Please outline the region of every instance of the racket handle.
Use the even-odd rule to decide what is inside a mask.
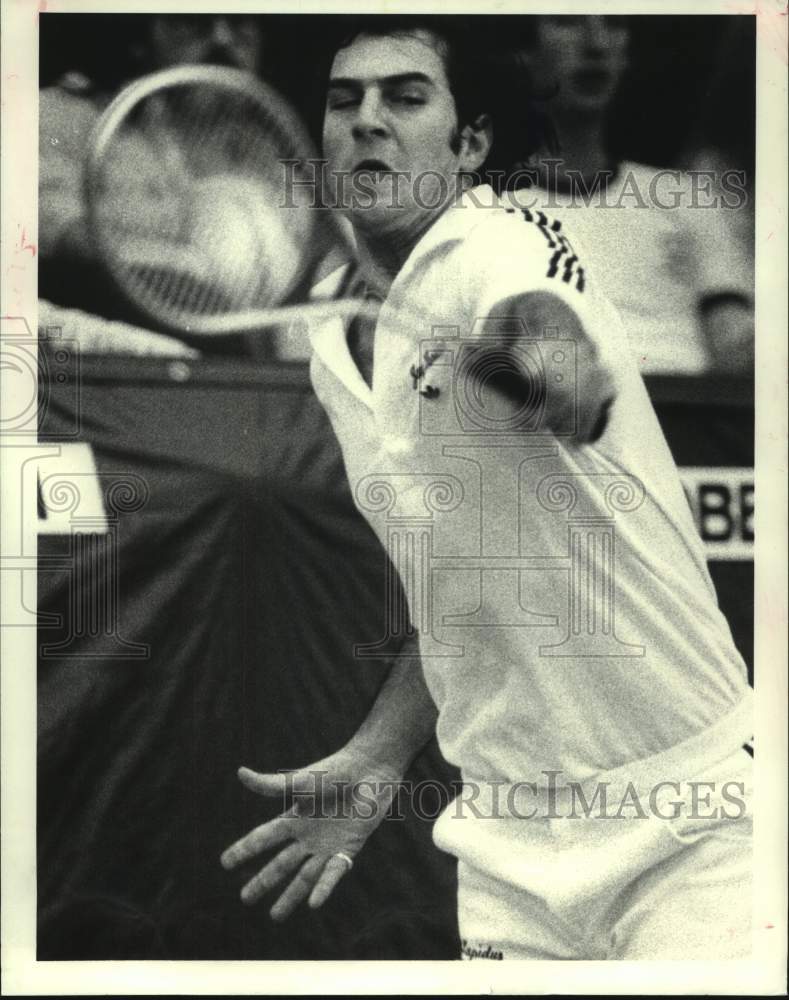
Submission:
[[[246,332],[255,332],[296,323],[324,322],[333,319],[343,319],[353,316],[369,319],[375,319],[380,311],[380,303],[353,299],[340,299],[314,302],[261,310],[252,310],[224,315],[202,316],[192,332],[204,335],[217,335]]]

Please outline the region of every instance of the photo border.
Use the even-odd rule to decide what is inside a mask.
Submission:
[[[591,2],[518,3],[505,0],[496,4],[496,13],[747,14],[757,17],[756,318],[757,333],[756,382],[755,702],[756,706],[754,958],[750,961],[714,962],[320,962],[320,989],[323,994],[394,993],[639,994],[716,993],[727,995],[782,992],[786,989],[787,703],[786,636],[787,609],[786,566],[787,174],[787,20],[784,3],[776,2]],[[8,591],[3,587],[2,648],[2,976],[5,995],[140,994],[297,994],[315,991],[316,963],[223,961],[147,962],[36,962],[35,957],[36,900],[35,863],[36,629],[7,626]],[[2,18],[2,324],[35,336],[37,327],[37,190],[38,22],[40,14],[123,12],[210,13],[219,2],[102,2],[86,0],[4,0]],[[444,13],[490,12],[479,3],[334,2],[268,3],[237,1],[221,5],[222,13],[341,13],[414,11]],[[9,524],[18,500],[18,484],[5,477],[3,497],[3,544],[21,544],[22,553],[36,555],[35,526]],[[0,472],[18,467],[19,449],[36,447],[14,432],[0,438]],[[0,374],[4,415],[23,403],[17,383],[5,369]]]

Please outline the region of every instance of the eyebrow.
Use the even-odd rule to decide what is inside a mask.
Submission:
[[[381,83],[385,85],[398,85],[417,82],[435,86],[434,81],[422,72],[411,72],[367,79],[355,78],[331,78],[328,83],[328,89],[357,89],[371,83]]]

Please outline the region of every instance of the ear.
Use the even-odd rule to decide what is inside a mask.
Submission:
[[[489,115],[483,114],[478,117],[474,123],[464,126],[460,133],[461,144],[459,154],[461,171],[474,171],[481,167],[487,158],[493,142],[493,126]]]

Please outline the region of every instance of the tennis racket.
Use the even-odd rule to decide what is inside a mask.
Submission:
[[[376,306],[353,299],[304,303],[320,263],[339,249],[346,260],[353,254],[331,210],[322,206],[320,172],[316,170],[313,147],[296,113],[276,91],[241,70],[210,66],[182,66],[145,76],[125,88],[106,109],[91,134],[84,182],[89,226],[100,256],[121,293],[147,322],[170,331],[207,336],[255,331],[297,322],[358,314],[374,316]]]

